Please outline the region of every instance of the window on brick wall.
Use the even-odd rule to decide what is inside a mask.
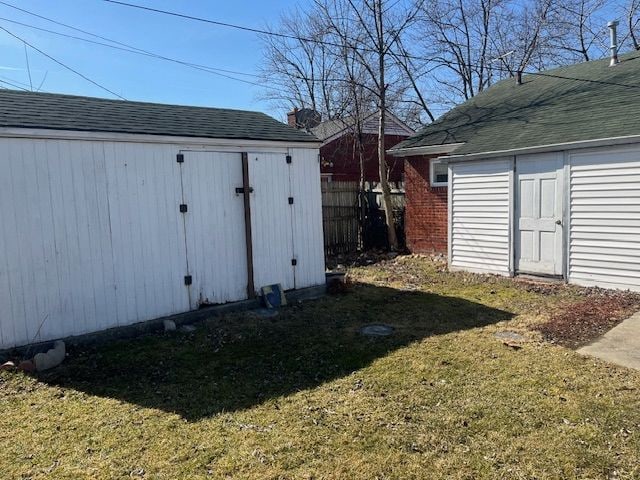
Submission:
[[[448,166],[446,160],[436,159],[432,159],[430,162],[430,178],[431,186],[436,187],[448,186]]]

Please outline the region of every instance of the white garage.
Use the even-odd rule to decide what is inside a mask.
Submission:
[[[509,275],[524,274],[558,277],[580,285],[640,290],[640,145],[606,147],[560,152],[518,155],[502,158],[449,163],[450,179],[450,264],[452,268]]]
[[[414,163],[448,164],[448,257],[450,269],[511,275],[525,274],[558,278],[581,285],[640,290],[640,121],[640,90],[636,85],[640,72],[640,52],[634,52],[617,58],[587,62],[501,81],[451,111],[391,150],[397,156],[414,157]],[[429,189],[409,184],[419,176],[413,174],[407,181],[407,190],[429,194]],[[407,209],[415,215],[421,215],[420,206]]]
[[[318,143],[313,137],[260,113],[230,110],[141,103],[5,90],[0,91],[0,242],[0,349],[99,331],[197,309],[203,306],[253,298],[262,286],[279,283],[287,290],[325,284]]]

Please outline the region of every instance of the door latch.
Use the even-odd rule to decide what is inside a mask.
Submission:
[[[237,187],[235,190],[236,194],[244,194],[245,191],[243,187]],[[249,187],[249,193],[253,193],[254,191],[253,187]]]
[[[562,221],[559,219],[555,221],[555,224],[558,225],[562,225]]]

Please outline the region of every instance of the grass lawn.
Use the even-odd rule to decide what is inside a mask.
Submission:
[[[160,479],[205,478],[313,479],[502,478],[640,478],[640,373],[582,357],[566,347],[546,341],[534,327],[588,299],[596,303],[607,301],[607,296],[564,285],[546,286],[486,276],[445,273],[438,263],[424,258],[401,257],[393,261],[351,270],[352,291],[284,309],[278,317],[267,319],[244,313],[210,319],[193,333],[160,334],[72,352],[62,367],[36,378],[13,372],[0,372],[0,479],[51,478],[137,478]],[[382,322],[396,326],[393,336],[372,338],[357,333],[362,325]],[[507,329],[520,332],[529,339],[519,350],[505,345],[493,334]]]

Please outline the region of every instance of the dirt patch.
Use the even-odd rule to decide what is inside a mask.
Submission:
[[[585,289],[583,293],[585,297],[584,300],[562,306],[552,315],[548,321],[533,327],[537,331],[541,332],[545,339],[571,348],[575,348],[585,345],[601,336],[640,309],[640,295],[628,292],[617,292],[598,289]]]

